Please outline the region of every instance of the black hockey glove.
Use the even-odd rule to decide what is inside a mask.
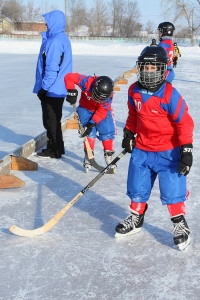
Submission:
[[[85,131],[82,133],[80,137],[84,137],[90,134],[94,126],[95,128],[96,124],[92,123],[89,122],[84,128]]]
[[[123,135],[124,137],[122,141],[122,148],[124,148],[128,153],[132,153],[132,151],[135,145],[135,138],[133,133],[126,128],[124,128],[123,131]]]
[[[181,57],[181,54],[179,54],[179,57]]]
[[[66,101],[70,103],[71,105],[75,104],[77,100],[78,92],[76,89],[69,89],[68,92],[68,94],[66,98]]]
[[[192,153],[193,149],[193,145],[191,144],[186,144],[181,147],[181,159],[179,163],[178,169],[179,173],[185,176],[188,175],[189,172],[193,162],[193,157]]]
[[[37,95],[38,97],[41,101],[45,100],[47,92],[47,91],[42,88],[41,88],[38,93]]]

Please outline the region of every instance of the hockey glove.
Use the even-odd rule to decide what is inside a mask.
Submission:
[[[179,173],[185,176],[188,175],[189,172],[193,162],[193,157],[192,153],[193,149],[193,145],[191,144],[186,144],[181,147],[181,159],[179,163],[178,169]]]
[[[89,122],[84,128],[85,131],[82,133],[80,137],[84,137],[90,134],[94,126],[95,128],[96,124],[92,123]]]
[[[68,94],[66,98],[66,101],[70,103],[71,105],[75,104],[77,100],[78,92],[76,89],[69,89],[68,92]]]
[[[122,144],[122,148],[124,148],[128,153],[132,153],[132,151],[135,145],[135,138],[133,133],[126,128],[124,128],[123,133],[124,139],[123,137]]]
[[[45,100],[47,92],[47,91],[42,88],[41,88],[38,93],[37,95],[38,97],[41,101],[44,100]]]
[[[179,57],[181,57],[181,54],[179,54]]]

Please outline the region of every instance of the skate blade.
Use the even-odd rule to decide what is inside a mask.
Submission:
[[[189,235],[187,240],[188,241],[186,241],[182,243],[177,245],[180,251],[181,251],[185,250],[190,243],[191,243],[191,239]]]
[[[85,172],[88,173],[91,168],[85,168]]]
[[[89,171],[90,169],[91,171],[92,166],[88,164],[87,164],[83,166],[85,168],[85,172],[88,173]]]
[[[121,238],[131,235],[138,233],[141,231],[141,228],[137,228],[137,229],[131,231],[125,234],[121,234],[117,232],[115,234],[115,238]]]
[[[41,159],[45,159],[43,160],[48,159],[46,160],[50,159],[55,159],[50,157],[51,156],[41,156],[36,154],[35,156]]]

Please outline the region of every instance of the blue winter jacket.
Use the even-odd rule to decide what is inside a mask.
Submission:
[[[61,98],[67,96],[67,92],[64,81],[64,77],[68,72],[72,72],[72,55],[71,44],[69,39],[65,32],[66,24],[66,20],[65,16],[63,12],[58,10],[53,11],[43,15],[46,22],[48,28],[47,32],[42,32],[42,42],[38,58],[36,70],[36,80],[33,92],[37,94],[41,88],[48,91],[46,95],[50,97]]]

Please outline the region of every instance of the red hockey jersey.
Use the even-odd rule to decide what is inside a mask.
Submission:
[[[159,90],[154,93],[139,88],[137,82],[129,86],[128,95],[128,116],[125,127],[134,134],[136,134],[136,147],[143,150],[156,152],[159,151],[166,151],[185,144],[189,144],[193,142],[193,135],[194,123],[192,118],[188,112],[188,108],[182,97],[172,85],[166,82],[161,86]]]
[[[166,50],[168,57],[170,60],[168,63],[168,69],[172,69],[173,68],[173,64],[174,50],[174,46],[173,42],[171,38],[163,38],[158,45],[159,46],[163,47]]]
[[[113,95],[105,102],[101,104],[96,102],[92,99],[92,89],[94,85],[95,79],[99,76],[88,76],[82,75],[78,73],[68,73],[64,78],[66,89],[76,89],[75,85],[79,86],[81,90],[81,94],[79,102],[79,105],[84,108],[94,113],[92,117],[92,120],[97,124],[101,121],[106,118],[109,110],[112,110],[112,101]]]

